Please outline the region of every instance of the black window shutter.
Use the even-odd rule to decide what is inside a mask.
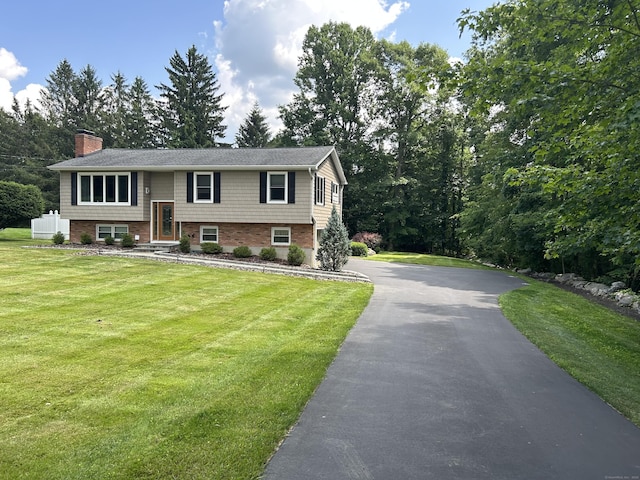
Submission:
[[[77,172],[71,172],[71,205],[77,205],[78,193],[78,176]]]
[[[194,173],[192,172],[187,172],[187,187],[186,185],[187,191],[187,203],[193,203],[194,199]]]
[[[290,204],[294,204],[295,202],[295,188],[296,172],[294,171],[290,171],[287,176],[288,178],[288,203]]]
[[[267,172],[260,172],[260,203],[267,203]]]
[[[138,172],[131,172],[131,206],[137,206],[138,204]]]
[[[216,203],[220,203],[220,172],[214,172],[213,176],[214,190],[213,202]]]

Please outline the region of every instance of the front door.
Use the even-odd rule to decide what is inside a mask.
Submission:
[[[157,205],[158,218],[156,229],[157,227],[157,239],[160,241],[175,241],[175,225],[173,217],[174,217],[174,204],[169,202],[159,202]]]

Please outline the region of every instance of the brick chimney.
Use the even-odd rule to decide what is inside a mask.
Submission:
[[[75,136],[75,157],[83,157],[91,153],[102,150],[103,139],[99,137],[95,136],[94,132],[80,129]]]

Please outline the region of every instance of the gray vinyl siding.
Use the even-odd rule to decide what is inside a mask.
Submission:
[[[214,222],[311,224],[311,194],[310,190],[312,182],[309,172],[305,170],[296,170],[296,183],[295,204],[260,204],[260,180],[258,171],[225,171],[220,172],[220,203],[187,203],[186,180],[186,172],[177,172],[174,183],[176,220],[186,222]]]
[[[317,172],[317,174],[325,178],[325,194],[324,196],[325,202],[324,206],[315,204],[315,200],[313,197],[313,216],[316,221],[317,228],[322,230],[325,226],[331,214],[332,208],[335,205],[337,211],[340,216],[342,213],[342,194],[340,196],[340,204],[335,204],[331,203],[331,183],[340,183],[338,176],[333,163],[329,157],[320,166]],[[342,184],[340,187],[342,193]]]
[[[71,205],[71,172],[61,172],[60,177],[60,210],[62,218],[73,220],[77,220],[116,221],[124,223],[128,221],[148,221],[150,216],[149,208],[148,207],[149,203],[144,194],[144,184],[142,171],[139,173],[138,188],[138,206],[132,206],[86,205]]]
[[[174,178],[176,175],[172,172],[147,172],[145,176],[149,178],[149,184],[151,200],[159,201],[166,200],[174,200]]]

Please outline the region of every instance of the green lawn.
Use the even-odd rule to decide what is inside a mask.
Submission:
[[[553,285],[528,278],[529,286],[505,294],[500,297],[500,305],[504,314],[527,338],[544,352],[557,364],[640,427],[640,322],[612,311]],[[429,255],[386,252],[369,258],[377,261],[400,262],[439,266],[451,266],[471,268],[488,268],[473,262]]]
[[[399,252],[380,252],[380,253],[364,258],[368,260],[380,261],[384,262],[403,263],[417,264],[435,266],[439,266],[476,269],[486,269],[490,268],[478,263],[463,259],[426,254]]]
[[[545,283],[527,279],[530,286],[501,295],[500,305],[505,315],[530,341],[536,345],[557,364],[640,427],[640,322],[612,311],[577,295]]]
[[[24,249],[24,232],[7,229],[0,236],[0,477],[46,479],[130,478],[257,479],[270,455],[301,412],[373,291],[371,284],[320,281],[133,259],[80,255],[76,250]]]

